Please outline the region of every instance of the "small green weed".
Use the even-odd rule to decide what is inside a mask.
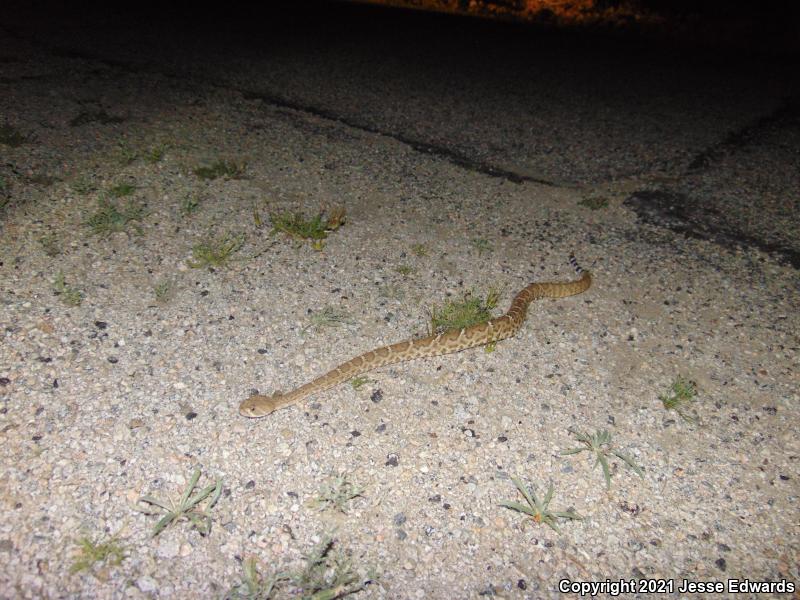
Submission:
[[[543,523],[547,525],[557,532],[559,531],[556,523],[556,519],[583,520],[575,511],[549,511],[549,504],[552,499],[553,493],[553,487],[551,483],[547,493],[544,498],[540,500],[533,491],[527,489],[523,483],[517,478],[512,477],[512,480],[519,491],[525,499],[527,505],[516,502],[505,501],[500,503],[501,506],[526,514],[532,517],[535,522],[539,523]]]
[[[188,266],[192,268],[213,267],[218,267],[223,265],[228,262],[233,254],[240,250],[244,243],[245,237],[243,234],[235,235],[228,233],[218,238],[209,238],[194,246],[192,250],[193,261],[187,261]]]
[[[119,566],[125,557],[125,549],[115,537],[105,542],[95,542],[86,536],[77,541],[80,554],[70,568],[70,573],[74,574],[86,570],[93,568],[95,564],[102,563],[107,563],[111,566]]]
[[[25,134],[9,123],[0,124],[0,144],[15,148],[27,143],[31,143],[35,141],[35,137],[31,134]]]
[[[150,505],[149,507],[133,507],[138,511],[148,515],[157,515],[165,513],[155,526],[152,534],[153,538],[163,531],[166,527],[183,519],[187,520],[203,535],[210,533],[212,522],[209,512],[217,502],[222,492],[222,483],[220,479],[216,480],[215,484],[205,487],[192,497],[193,492],[201,475],[200,469],[194,472],[188,485],[178,502],[160,500],[148,495],[140,498],[140,502]],[[204,510],[199,510],[199,504],[206,500]]]
[[[67,285],[63,272],[59,272],[54,279],[53,288],[54,293],[59,296],[62,302],[63,303],[68,306],[79,306],[85,297],[82,291],[76,288]]]
[[[155,283],[153,287],[153,291],[156,301],[160,304],[166,304],[174,295],[174,285],[172,279],[164,278]]]
[[[272,225],[272,233],[282,232],[299,239],[307,239],[319,241],[327,238],[328,233],[338,229],[345,223],[345,212],[343,208],[334,208],[327,218],[323,211],[311,219],[306,219],[299,211],[293,214],[287,213],[271,213],[270,218]]]
[[[450,330],[465,328],[491,319],[491,310],[496,307],[499,297],[499,293],[491,289],[484,300],[467,294],[462,302],[448,301],[440,308],[431,309],[430,328],[430,334],[443,333]]]
[[[84,196],[96,190],[97,187],[90,177],[84,175],[76,178],[70,185],[71,190],[78,195]]]
[[[95,235],[107,236],[115,232],[126,231],[131,226],[140,234],[144,233],[139,223],[146,215],[144,206],[137,203],[129,203],[124,206],[119,207],[104,197],[99,199],[96,212],[88,218],[85,223]]]
[[[697,394],[696,385],[695,383],[686,379],[679,375],[673,381],[668,392],[658,396],[666,410],[674,410],[685,420],[691,422],[695,419],[685,412],[693,402]]]
[[[232,161],[219,160],[208,166],[202,166],[194,169],[195,175],[201,179],[212,180],[222,177],[229,179],[236,179],[242,177],[246,168],[245,164],[238,164]]]
[[[43,250],[48,257],[53,258],[57,256],[61,253],[61,249],[59,239],[57,235],[53,233],[42,235],[38,240]]]
[[[168,144],[159,144],[145,150],[143,157],[149,163],[154,164],[160,162],[164,157],[168,148]]]
[[[333,477],[323,485],[317,497],[310,503],[312,507],[322,510],[334,509],[344,514],[347,514],[346,506],[349,501],[362,495],[365,489],[351,482],[345,474],[340,474]]]
[[[242,565],[243,569],[243,576],[240,583],[232,587],[224,596],[224,600],[271,600],[273,591],[277,591],[277,586],[289,580],[289,575],[282,573],[275,573],[268,575],[264,575],[258,571],[258,560],[251,556],[244,560]]]
[[[607,198],[599,197],[586,197],[579,202],[579,206],[580,205],[587,208],[591,210],[597,210],[607,208],[609,205],[609,201]]]
[[[310,323],[303,328],[302,333],[312,328],[318,331],[325,327],[338,327],[347,324],[353,324],[354,322],[351,316],[347,311],[333,306],[325,306],[321,311],[310,314]]]
[[[108,192],[112,197],[117,198],[125,197],[133,194],[136,189],[136,186],[128,183],[120,183],[109,188]]]
[[[483,238],[475,238],[471,240],[471,245],[477,250],[479,257],[485,252],[491,252],[494,248],[490,241]]]
[[[379,287],[378,292],[380,296],[386,298],[399,301],[404,299],[406,295],[406,290],[402,287],[397,285],[391,284],[387,284]]]
[[[585,451],[589,451],[594,453],[596,457],[595,467],[599,464],[601,465],[607,488],[611,489],[611,477],[608,457],[611,455],[615,456],[624,462],[637,474],[641,477],[645,477],[642,469],[635,463],[631,457],[619,451],[612,448],[612,435],[606,430],[599,430],[595,433],[590,435],[571,427],[567,430],[574,435],[577,440],[583,444],[583,446],[566,450],[560,452],[561,455],[567,455],[576,454]]]
[[[395,267],[395,271],[404,277],[406,277],[416,272],[415,268],[408,265],[400,265]]]
[[[355,571],[349,558],[342,552],[332,553],[334,542],[331,536],[325,536],[306,558],[306,565],[302,571],[291,578],[292,584],[302,593],[302,597],[312,600],[331,600],[344,597],[364,589],[375,577],[371,574],[366,577],[362,577]]]
[[[116,159],[120,165],[125,166],[130,165],[139,159],[139,152],[126,142],[123,141],[118,143],[116,155]]]
[[[332,553],[334,542],[330,536],[325,536],[306,558],[306,564],[300,572],[279,572],[265,576],[258,572],[257,560],[252,556],[243,563],[244,576],[240,584],[231,588],[225,596],[225,600],[269,600],[273,598],[273,592],[283,592],[282,597],[300,598],[304,600],[332,600],[348,596],[364,589],[377,578],[372,572],[363,577],[355,571],[349,558],[341,552]]]
[[[185,216],[190,216],[197,212],[201,205],[201,200],[196,196],[191,194],[186,196],[181,200],[180,207],[180,212]]]
[[[423,244],[413,244],[411,248],[412,253],[419,257],[423,257],[428,255],[428,248]]]
[[[350,380],[350,383],[354,390],[357,390],[363,386],[371,380],[366,377],[358,376]]]

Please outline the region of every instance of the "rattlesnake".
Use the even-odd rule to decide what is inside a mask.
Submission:
[[[590,273],[581,269],[574,257],[570,255],[570,262],[581,278],[566,282],[541,282],[531,283],[516,295],[508,311],[500,317],[459,330],[453,330],[419,339],[405,341],[375,349],[360,355],[342,364],[325,374],[286,394],[277,391],[272,396],[252,395],[240,404],[239,411],[242,416],[253,418],[263,417],[281,408],[289,406],[359,375],[385,365],[427,357],[447,354],[512,337],[521,328],[530,302],[542,298],[560,298],[580,294],[590,287],[592,280]]]

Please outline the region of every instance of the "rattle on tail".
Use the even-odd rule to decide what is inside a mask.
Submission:
[[[297,403],[313,395],[381,366],[427,357],[447,354],[509,338],[521,328],[530,303],[541,298],[561,298],[579,294],[587,290],[592,282],[591,274],[580,267],[574,257],[570,255],[570,262],[580,278],[572,281],[531,283],[516,295],[508,311],[500,317],[460,330],[453,330],[419,339],[405,341],[375,349],[358,356],[304,385],[286,394],[275,392],[272,396],[252,395],[240,404],[239,411],[242,416],[253,418],[263,417],[277,410]]]

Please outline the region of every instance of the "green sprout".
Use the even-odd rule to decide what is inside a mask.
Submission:
[[[144,153],[144,159],[148,162],[152,164],[160,162],[164,158],[168,145],[166,144],[159,144],[148,149]]]
[[[685,412],[693,402],[697,394],[696,384],[686,379],[679,375],[673,381],[668,392],[658,396],[666,410],[674,410],[685,420],[691,422],[695,420]]]
[[[491,318],[491,310],[496,307],[499,299],[499,292],[490,289],[484,301],[469,294],[460,302],[448,301],[440,308],[431,309],[430,333],[443,333],[449,330],[457,330],[487,321]]]
[[[120,208],[105,198],[100,198],[97,209],[85,222],[95,235],[107,236],[115,232],[127,231],[128,227],[132,226],[140,235],[143,231],[139,223],[146,215],[144,207],[139,204],[130,203]]]
[[[156,282],[153,287],[153,291],[156,301],[161,304],[167,303],[172,297],[174,293],[174,283],[168,278],[164,278]]]
[[[82,196],[87,195],[97,189],[97,187],[90,177],[84,175],[77,178],[70,183],[71,190],[75,193]]]
[[[556,523],[556,519],[583,520],[575,511],[549,511],[549,504],[553,495],[553,486],[551,484],[544,498],[540,500],[533,491],[527,489],[525,486],[518,478],[512,477],[513,482],[526,501],[527,505],[516,502],[506,501],[500,503],[501,506],[526,514],[532,517],[535,522],[539,523],[543,523],[547,525],[557,532],[559,531]]]
[[[490,252],[493,250],[493,246],[490,241],[483,238],[475,238],[471,240],[471,244],[477,251],[480,257],[484,252]]]
[[[301,572],[291,576],[291,581],[294,587],[301,593],[301,597],[311,600],[332,600],[352,594],[363,589],[372,581],[373,577],[361,578],[358,573],[354,571],[350,561],[342,552],[331,553],[334,543],[332,537],[325,536],[306,558],[306,566]]]
[[[257,560],[253,557],[246,559],[243,564],[244,575],[240,584],[230,589],[224,597],[227,600],[269,600],[273,598],[273,592],[283,591],[282,597],[302,598],[304,600],[333,600],[345,597],[362,590],[377,578],[374,572],[367,573],[367,577],[362,577],[354,570],[350,560],[344,554],[339,552],[332,554],[333,540],[330,536],[325,536],[306,557],[306,564],[300,572],[280,572],[265,576],[258,571]]]
[[[631,457],[611,447],[612,437],[610,433],[606,430],[599,430],[595,433],[591,435],[571,427],[567,430],[574,435],[577,440],[583,444],[583,446],[566,450],[560,452],[561,455],[567,455],[576,454],[585,451],[589,451],[594,453],[596,457],[595,467],[599,464],[601,465],[607,488],[611,489],[611,477],[608,457],[611,455],[615,456],[624,462],[637,474],[641,477],[645,477],[642,469],[635,463]]]
[[[185,216],[190,216],[196,212],[200,208],[201,202],[197,196],[193,195],[187,195],[181,200],[180,207],[180,212]]]
[[[320,490],[319,495],[310,503],[312,506],[321,510],[334,509],[346,515],[346,506],[349,501],[362,495],[365,489],[348,480],[347,475],[341,474],[335,476],[325,483]]]
[[[80,554],[69,570],[73,574],[90,569],[97,563],[104,563],[106,562],[112,566],[119,566],[125,557],[124,548],[115,537],[105,542],[95,542],[86,536],[77,541]]]
[[[150,515],[155,515],[166,513],[155,525],[152,536],[156,536],[172,523],[176,523],[182,519],[188,520],[203,536],[210,533],[212,521],[209,511],[214,507],[222,492],[222,483],[220,479],[216,480],[215,484],[205,487],[192,497],[193,492],[201,475],[200,469],[194,472],[186,489],[178,502],[160,500],[148,495],[140,498],[140,502],[150,505],[150,507],[134,507],[140,512]],[[203,510],[199,509],[199,504],[207,500]]]
[[[601,197],[589,197],[582,199],[578,204],[591,210],[596,210],[603,209],[608,207],[609,203],[608,199]]]
[[[261,228],[263,224],[263,220],[262,219],[261,214],[257,206],[254,203],[252,206],[252,215],[254,224],[257,228]]]
[[[411,250],[416,256],[421,257],[427,256],[428,252],[428,248],[423,244],[415,244],[411,246]]]
[[[363,386],[371,380],[366,377],[362,376],[357,376],[350,380],[350,383],[354,390],[357,390]]]
[[[400,265],[395,268],[395,271],[404,277],[407,277],[412,274],[416,272],[415,268],[408,265]]]
[[[337,207],[332,209],[328,218],[322,211],[311,219],[307,219],[300,213],[271,213],[270,218],[272,225],[272,233],[283,232],[297,239],[306,239],[314,241],[314,249],[322,250],[322,240],[326,239],[329,232],[338,230],[345,222],[345,208]]]
[[[232,587],[223,598],[226,600],[271,600],[273,592],[278,584],[289,579],[289,575],[279,573],[266,576],[261,574],[257,568],[258,560],[251,556],[243,561],[243,576],[240,583]]]
[[[348,324],[353,324],[354,322],[350,314],[346,311],[333,306],[325,306],[321,311],[311,314],[310,318],[310,323],[302,329],[302,334],[312,328],[317,331],[321,330],[324,327],[337,327]]]
[[[59,296],[64,304],[68,306],[79,306],[85,297],[82,291],[67,284],[63,272],[59,271],[54,280],[53,285],[53,290],[55,294]]]
[[[223,236],[215,239],[209,238],[194,246],[192,250],[193,261],[187,261],[188,266],[192,268],[213,267],[221,266],[228,262],[232,255],[236,252],[240,250],[244,243],[245,236],[243,234],[235,235],[228,233]]]
[[[212,180],[222,177],[229,179],[237,179],[242,177],[246,168],[245,164],[240,165],[232,161],[218,160],[210,165],[198,167],[194,169],[195,175],[201,179]]]
[[[43,250],[48,257],[53,258],[59,255],[61,252],[58,236],[53,233],[49,233],[40,237],[38,240]]]
[[[131,195],[136,190],[136,186],[128,183],[121,183],[111,187],[108,191],[109,194],[115,198],[119,198]]]

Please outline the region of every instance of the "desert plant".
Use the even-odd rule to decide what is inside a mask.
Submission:
[[[328,233],[338,229],[345,223],[345,212],[343,208],[338,207],[331,210],[330,215],[326,217],[324,211],[309,219],[298,212],[294,213],[271,213],[270,218],[272,225],[272,233],[282,232],[298,239],[307,239],[319,242],[327,237]]]
[[[427,256],[428,252],[428,248],[423,244],[413,244],[411,248],[412,253],[419,257]]]
[[[56,295],[58,295],[63,303],[68,306],[78,306],[82,303],[84,296],[82,291],[67,284],[63,272],[59,272],[56,276],[53,283],[53,290]]]
[[[312,313],[309,318],[310,323],[302,329],[302,334],[312,328],[318,331],[325,327],[338,327],[347,324],[353,324],[354,322],[351,315],[346,310],[333,306],[325,306],[319,311]]]
[[[362,590],[378,578],[371,569],[364,578],[356,572],[349,558],[341,552],[333,552],[334,541],[330,535],[324,537],[305,558],[305,566],[299,571],[283,571],[265,575],[259,572],[256,559],[252,557],[245,560],[243,564],[244,575],[240,583],[229,590],[225,596],[225,600],[269,600],[273,598],[273,593],[282,592],[283,596],[308,600],[332,600],[345,597]]]
[[[490,252],[493,250],[493,246],[490,241],[484,238],[475,238],[471,240],[471,245],[477,250],[479,257],[485,252]]]
[[[552,483],[549,487],[548,491],[543,499],[539,499],[532,490],[530,490],[517,478],[512,477],[512,480],[519,491],[524,497],[526,504],[509,501],[503,501],[499,505],[528,515],[537,523],[543,523],[547,525],[557,532],[559,531],[556,522],[557,518],[575,520],[579,520],[583,519],[579,515],[572,511],[551,511],[549,507],[553,494],[553,488]]]
[[[582,199],[578,204],[591,210],[597,210],[607,208],[609,204],[608,198],[598,197],[587,197]]]
[[[148,507],[134,507],[140,512],[150,515],[164,514],[153,529],[152,536],[156,536],[172,523],[185,519],[203,535],[210,533],[212,521],[209,511],[214,507],[222,492],[222,483],[220,479],[216,480],[215,484],[207,486],[192,496],[201,475],[199,468],[193,474],[188,485],[178,502],[157,499],[149,495],[139,498],[140,502],[149,505]],[[205,507],[201,510],[198,506],[205,501]]]
[[[98,200],[97,210],[84,222],[95,235],[107,236],[115,232],[125,231],[132,226],[139,234],[143,233],[140,223],[145,215],[145,210],[142,205],[135,203],[129,203],[120,207],[103,197]]]
[[[128,183],[121,183],[113,186],[109,188],[108,192],[111,196],[115,198],[119,198],[131,195],[136,190],[136,186],[132,184]]]
[[[363,386],[370,381],[367,377],[361,376],[357,376],[350,380],[350,383],[354,390],[357,390]]]
[[[694,418],[687,414],[687,410],[694,401],[697,394],[696,384],[679,375],[672,382],[668,391],[658,396],[666,410],[674,410],[686,421],[694,421]]]
[[[346,506],[349,501],[362,495],[365,488],[359,486],[349,480],[347,474],[338,474],[323,484],[318,495],[311,503],[312,506],[321,510],[333,509],[346,514]]]
[[[430,326],[430,333],[442,333],[449,330],[466,328],[479,323],[485,322],[491,318],[491,310],[497,306],[499,295],[497,291],[491,289],[484,299],[467,294],[462,301],[448,301],[441,307],[431,309]]]
[[[242,234],[235,235],[228,233],[220,237],[216,238],[209,237],[197,244],[192,249],[193,260],[186,263],[192,268],[213,267],[218,267],[223,265],[228,262],[233,254],[241,249],[244,243],[245,236]]]
[[[229,179],[236,179],[242,177],[246,168],[246,164],[238,164],[232,161],[219,160],[207,166],[201,166],[194,169],[195,175],[201,179],[212,180],[222,177]]]
[[[611,477],[608,457],[612,455],[615,456],[624,462],[637,474],[642,478],[644,475],[642,469],[634,462],[632,458],[620,451],[616,450],[612,447],[612,435],[606,430],[599,430],[592,434],[588,434],[571,427],[567,430],[573,434],[576,438],[583,446],[566,450],[560,452],[561,455],[569,455],[587,451],[594,453],[596,460],[594,466],[601,465],[607,488],[610,489],[611,485]]]
[[[123,547],[116,538],[112,538],[104,542],[96,542],[87,537],[82,537],[77,543],[79,550],[79,555],[70,568],[72,574],[91,569],[96,563],[107,563],[112,566],[118,566],[125,557],[125,551]]]

